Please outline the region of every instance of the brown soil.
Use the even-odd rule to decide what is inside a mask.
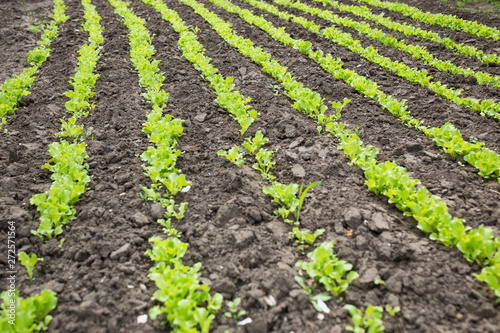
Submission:
[[[14,74],[19,74],[27,64],[26,60],[28,56],[28,52],[36,46],[36,42],[40,39],[41,33],[36,34],[28,32],[27,28],[32,25],[37,25],[41,22],[47,22],[51,19],[47,17],[52,14],[53,6],[53,1],[49,0],[27,0],[22,2],[14,0],[5,0],[0,3],[0,16],[2,19],[0,26],[0,44],[2,47],[2,52],[0,52],[0,82],[2,83]]]
[[[342,332],[351,319],[342,306],[349,303],[361,307],[386,304],[401,305],[401,313],[385,322],[387,332],[497,332],[500,328],[499,311],[493,293],[471,275],[481,269],[476,265],[470,266],[459,252],[431,241],[415,227],[416,222],[396,210],[385,198],[371,194],[364,185],[363,172],[348,166],[344,154],[336,149],[337,141],[317,134],[315,123],[292,109],[288,97],[269,88],[277,83],[227,44],[192,10],[174,0],[164,1],[190,25],[200,27],[198,38],[223,76],[234,76],[238,91],[253,98],[251,104],[261,113],[249,134],[260,128],[270,140],[267,148],[277,150],[275,175],[280,183],[309,183],[323,179],[323,184],[310,191],[301,214],[302,227],[327,229],[321,240],[335,240],[339,257],[352,263],[361,276],[351,285],[343,302],[327,302],[332,311],[322,321],[293,278],[300,271],[293,266],[304,255],[287,237],[292,228],[273,216],[274,204],[262,193],[260,176],[252,168],[250,159],[241,170],[217,155],[217,151],[242,143],[237,124],[214,102],[215,94],[177,48],[178,36],[155,10],[136,0],[130,4],[138,16],[148,19],[147,28],[156,35],[153,41],[170,98],[166,111],[185,120],[185,136],[181,137],[179,166],[194,186],[176,199],[189,202],[186,218],[176,226],[182,233],[181,240],[190,243],[185,263],[203,262],[202,280],[229,300],[239,297],[253,323],[241,328],[224,316],[225,306],[212,325],[212,332]],[[78,49],[88,36],[79,29],[84,11],[78,0],[66,0],[71,19],[60,27],[60,37],[52,43],[53,54],[39,71],[30,96],[22,99],[23,105],[9,121],[0,144],[0,237],[6,238],[7,221],[17,221],[17,251],[35,252],[46,260],[36,265],[34,281],[25,280],[22,272],[16,284],[24,298],[49,287],[58,293],[59,300],[49,332],[165,332],[159,321],[137,324],[137,318],[155,304],[150,298],[156,287],[146,277],[152,262],[143,254],[150,246],[148,237],[163,233],[155,220],[162,211],[140,199],[140,184],[150,185],[137,156],[150,146],[141,126],[151,108],[139,95],[138,77],[129,60],[128,31],[106,0],[93,0],[102,19],[105,40],[98,71],[94,109],[85,121],[94,131],[94,139],[87,142],[92,179],[90,189],[76,206],[77,218],[61,235],[66,239],[60,251],[58,239],[43,243],[29,232],[37,227],[39,214],[29,203],[31,196],[50,188],[50,173],[39,168],[50,159],[47,150],[65,115],[64,104],[69,79],[74,73]],[[344,122],[361,128],[364,142],[380,148],[379,160],[394,160],[447,202],[453,215],[465,218],[469,226],[489,225],[500,235],[500,183],[480,178],[471,167],[458,165],[458,160],[445,154],[420,132],[409,130],[387,112],[332,77],[298,51],[280,45],[263,32],[203,0],[206,6],[234,24],[235,31],[272,53],[300,81],[331,101],[351,99],[343,114]],[[408,99],[412,114],[437,127],[450,120],[466,137],[475,136],[500,153],[499,123],[447,102],[416,85],[407,82],[350,52],[270,14],[267,18],[296,37],[312,41],[318,47],[342,58],[346,66],[378,82],[390,96]],[[496,91],[459,80],[447,74],[432,73],[441,81],[467,89],[467,94],[484,98],[493,96]],[[433,45],[437,55],[499,74],[499,68],[487,67]],[[406,56],[363,38],[363,43],[376,45],[382,53],[400,60]],[[498,21],[486,15],[473,15],[475,19],[498,27]],[[20,42],[18,47],[9,46],[8,57],[14,60],[26,42]],[[421,1],[420,9],[437,10],[433,1]],[[493,44],[469,37],[478,47],[488,48]],[[291,168],[302,166],[306,175],[298,178]],[[14,21],[4,28],[11,34],[20,27]],[[269,306],[264,297],[273,295],[277,305]],[[387,283],[383,286],[372,283],[378,275]],[[442,5],[442,11],[465,15]],[[1,253],[6,253],[5,242],[0,243]],[[427,67],[413,60],[413,66]]]

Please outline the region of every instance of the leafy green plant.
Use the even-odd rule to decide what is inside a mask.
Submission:
[[[399,311],[400,313],[401,308],[398,306],[396,306],[392,307],[392,306],[387,304],[385,307],[385,311],[391,315],[391,316],[395,316]]]
[[[313,295],[314,284],[312,287],[307,286],[302,277],[295,275],[297,276],[294,276],[295,281],[303,288],[316,311],[321,312],[323,312],[323,309],[318,303],[319,300],[325,302],[333,298],[330,296],[327,292],[323,292],[316,295]]]
[[[24,252],[25,251],[21,251],[18,253],[18,257],[21,263],[27,270],[27,275],[28,273],[27,279],[30,280],[34,280],[33,275],[33,271],[35,266],[38,261],[43,261],[43,258],[38,258],[36,254],[32,253],[31,257]]]
[[[298,221],[293,221],[289,219],[289,215],[294,212],[298,209],[299,201],[296,196],[298,189],[298,185],[296,184],[285,185],[277,182],[273,182],[272,186],[268,187],[263,187],[264,194],[273,196],[273,201],[281,205],[279,209],[274,211],[275,215],[280,216],[286,222],[290,224],[298,224]]]
[[[58,302],[55,292],[45,289],[40,294],[24,299],[19,296],[18,290],[12,291],[3,291],[0,296],[4,300],[1,306],[0,327],[1,331],[5,333],[24,333],[39,332],[43,330],[47,330],[48,326],[52,319],[52,316],[48,314],[55,308]],[[11,309],[15,309],[15,315],[12,316]]]
[[[274,85],[270,84],[269,86],[268,84],[268,88],[270,88],[275,94],[276,95],[280,94],[279,93],[279,87],[278,85]]]
[[[45,26],[44,23],[42,23],[37,25],[35,24],[28,26],[27,31],[31,33],[36,34],[40,33],[44,30]]]
[[[228,301],[227,303],[229,310],[230,311],[223,313],[226,317],[234,319],[236,321],[242,316],[246,314],[246,310],[238,310],[237,308],[240,304],[241,303],[241,299],[240,298],[236,298],[232,301]]]
[[[325,231],[325,229],[319,229],[315,230],[314,234],[310,234],[309,230],[305,229],[301,230],[298,228],[293,228],[290,236],[290,240],[295,238],[295,242],[299,244],[306,244],[313,245],[317,238],[322,235]]]
[[[62,233],[62,227],[75,218],[76,211],[72,206],[80,200],[81,195],[87,191],[86,184],[91,181],[88,174],[89,165],[83,162],[90,157],[86,153],[86,145],[84,142],[71,144],[63,140],[60,142],[55,142],[49,145],[49,152],[52,157],[41,169],[47,169],[52,172],[51,177],[53,181],[48,194],[44,193],[36,194],[30,199],[30,203],[37,206],[37,209],[40,213],[40,224],[37,230],[31,232],[41,238],[46,237],[51,238]]]
[[[394,71],[410,81],[418,82],[422,85],[433,89],[438,93],[460,105],[500,118],[500,105],[487,100],[481,101],[474,99],[458,97],[462,91],[450,89],[438,82],[431,82],[427,72],[409,67],[403,63],[395,62],[378,54],[374,47],[363,48],[358,40],[354,40],[351,35],[341,32],[333,26],[322,30],[319,34],[339,44],[347,47],[383,67]],[[336,59],[320,50],[315,51],[307,48],[302,51],[337,79],[344,81],[366,96],[379,102],[381,106],[411,128],[416,128],[433,138],[441,133],[442,129],[435,128],[431,129],[421,125],[420,121],[410,116],[405,100],[399,101],[383,93],[378,87],[377,83],[348,69],[344,69],[340,59]],[[276,40],[288,46],[296,48],[303,45],[304,41],[293,38],[281,28],[277,28],[265,19],[237,6],[226,0],[209,0],[213,3],[232,13],[238,14],[241,18],[251,24],[259,27]],[[288,89],[288,82],[284,81],[285,87],[289,90],[284,94],[295,100],[293,107],[305,113],[317,117],[321,115],[323,122],[335,119],[325,119],[324,113],[326,108],[321,97],[313,91],[304,89],[298,83],[290,84],[293,89]],[[283,18],[291,20],[315,32],[319,32],[319,27],[312,22],[302,18],[280,11],[274,6],[255,0],[244,0],[262,9],[267,10]],[[458,144],[453,144],[450,149],[443,149],[450,154],[465,154],[458,148],[466,147],[470,153],[472,145],[462,139],[461,134],[457,131],[452,139]],[[224,21],[209,16],[203,6],[197,4],[195,0],[180,0],[188,2],[198,13],[209,21],[213,21],[212,25],[224,25]],[[249,56],[257,62],[257,50],[250,51],[244,50],[244,46],[234,40],[233,45],[238,48],[242,54]],[[268,72],[267,67],[273,67],[270,73],[274,76],[281,72],[286,72],[275,63],[271,65],[262,64],[264,71]],[[494,152],[481,148],[481,154],[499,155]],[[474,166],[479,167],[482,163],[476,162]],[[278,0],[289,4],[287,0]],[[294,4],[299,6],[300,2]]]
[[[243,146],[249,153],[254,154],[258,151],[261,146],[268,141],[268,139],[264,137],[261,131],[259,129],[259,132],[258,130],[253,138],[245,138],[245,140],[243,144]]]
[[[282,206],[279,209],[274,211],[275,215],[282,217],[283,220],[289,224],[298,225],[300,216],[299,214],[302,207],[305,196],[310,189],[322,183],[322,180],[309,185],[304,191],[302,184],[299,190],[298,184],[285,185],[274,181],[270,187],[263,187],[264,194],[272,196],[274,198],[274,202],[278,203]],[[290,220],[289,216],[292,212],[295,217],[295,221]],[[298,192],[299,198],[296,197]]]
[[[256,155],[255,155],[257,162],[258,163],[254,163],[252,167],[257,170],[261,172],[261,174],[264,179],[273,180],[275,177],[271,174],[271,170],[273,169],[276,162],[272,159],[272,154],[276,152],[274,151],[268,151],[268,150],[264,148],[260,148]]]
[[[470,21],[459,18],[453,15],[439,13],[435,14],[427,12],[421,12],[418,8],[410,6],[406,4],[388,1],[372,0],[354,0],[358,2],[363,2],[375,7],[385,8],[424,23],[432,25],[438,25],[442,27],[448,28],[468,33],[480,37],[487,38],[491,38],[494,40],[500,40],[500,32],[497,28],[489,27],[474,21]]]
[[[335,241],[320,243],[316,249],[308,254],[310,260],[309,262],[301,261],[296,262],[296,266],[304,269],[309,276],[322,284],[326,290],[330,292],[341,301],[342,299],[339,295],[346,291],[350,283],[359,276],[358,272],[352,271],[352,264],[349,263],[343,260],[339,260],[333,251],[333,248]]]
[[[347,331],[351,331],[357,333],[363,333],[367,331],[370,333],[383,333],[385,329],[382,320],[383,312],[383,308],[379,306],[375,306],[369,305],[366,309],[364,315],[361,310],[357,308],[353,305],[344,305],[344,309],[348,310],[352,318],[353,324],[355,326],[347,325],[345,327]]]
[[[235,144],[232,148],[227,151],[221,150],[218,151],[218,156],[223,156],[225,157],[234,164],[241,168],[244,164],[243,154],[240,150],[240,148],[236,145]]]
[[[75,122],[78,120],[74,118],[70,118],[67,122],[63,120],[61,120],[62,124],[61,131],[55,134],[56,137],[60,136],[63,137],[67,137],[72,138],[75,140],[77,140],[84,130],[84,126],[82,125],[75,125]]]
[[[6,123],[6,116],[14,113],[17,109],[18,102],[22,97],[30,94],[28,90],[31,86],[34,80],[38,67],[46,60],[50,53],[49,46],[52,40],[56,38],[58,34],[58,26],[69,18],[64,14],[67,8],[64,4],[64,0],[54,0],[53,19],[50,23],[46,25],[40,41],[39,42],[40,46],[29,52],[28,61],[31,66],[24,69],[20,75],[14,75],[12,79],[6,80],[4,84],[0,86],[0,117],[2,121],[0,128]]]
[[[154,282],[159,289],[153,294],[153,298],[163,304],[150,309],[149,316],[154,320],[161,314],[165,315],[174,332],[199,331],[207,333],[216,313],[220,310],[223,300],[221,295],[216,293],[212,298],[209,293],[211,289],[206,285],[199,282],[201,263],[197,263],[193,267],[183,266],[182,259],[187,249],[187,245],[174,236],[164,240],[159,237],[153,237],[149,240],[154,243],[152,249],[145,252],[155,263],[148,276]]]

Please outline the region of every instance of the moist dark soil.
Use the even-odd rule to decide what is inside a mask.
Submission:
[[[499,309],[494,293],[472,276],[480,271],[479,265],[469,265],[459,252],[432,241],[416,228],[415,220],[405,216],[384,198],[368,192],[362,170],[349,166],[335,139],[317,134],[315,122],[294,110],[279,84],[225,42],[194,10],[174,0],[165,0],[190,26],[201,28],[197,36],[220,74],[233,77],[238,91],[252,98],[251,104],[260,114],[245,136],[261,129],[269,140],[266,149],[277,150],[274,174],[279,182],[305,184],[325,180],[307,194],[301,217],[302,228],[325,228],[321,241],[336,240],[335,249],[340,259],[350,262],[361,277],[352,283],[342,302],[328,301],[331,312],[320,318],[302,289],[294,282],[294,276],[303,274],[294,264],[307,258],[288,237],[292,227],[273,216],[276,206],[261,190],[266,184],[252,166],[250,157],[241,170],[218,155],[217,151],[243,142],[237,123],[215,103],[215,93],[177,48],[178,35],[155,10],[135,0],[130,7],[147,22],[165,80],[164,88],[171,95],[166,112],[184,120],[185,134],[178,143],[183,152],[177,164],[192,183],[191,190],[176,197],[177,202],[188,202],[186,217],[175,227],[182,232],[181,239],[189,244],[185,264],[203,263],[201,280],[229,300],[240,296],[243,308],[254,322],[242,327],[224,316],[225,305],[210,329],[214,332],[343,332],[351,317],[342,307],[348,303],[364,309],[367,305],[400,305],[401,313],[384,319],[387,332],[496,332],[500,331]],[[22,106],[8,121],[0,145],[0,237],[7,239],[7,221],[16,221],[16,248],[45,258],[35,267],[35,281],[28,281],[20,264],[17,285],[23,298],[49,288],[57,292],[59,301],[48,332],[159,332],[170,331],[157,320],[139,324],[136,319],[157,303],[150,299],[157,287],[146,277],[152,262],[143,253],[152,246],[147,239],[163,232],[156,220],[163,214],[160,206],[145,203],[140,196],[140,185],[150,185],[138,157],[150,144],[141,129],[151,106],[138,94],[142,92],[130,61],[128,31],[106,0],[93,0],[104,26],[104,44],[97,70],[99,74],[94,99],[96,107],[82,123],[93,130],[93,138],[87,139],[91,179],[90,189],[76,206],[77,217],[59,237],[44,243],[29,231],[38,227],[39,215],[29,198],[50,188],[50,173],[40,168],[50,157],[46,151],[66,114],[64,107],[69,78],[74,75],[79,49],[88,36],[79,30],[83,20],[83,8],[78,0],[65,0],[71,19],[60,26],[60,36],[52,42],[52,55],[40,69],[29,96],[22,99]],[[268,51],[304,85],[320,93],[328,101],[352,100],[342,113],[343,121],[359,131],[364,142],[380,149],[379,161],[394,160],[431,191],[445,200],[453,216],[465,218],[470,226],[488,225],[500,236],[500,185],[496,179],[483,179],[471,167],[458,165],[461,160],[445,154],[420,132],[408,129],[376,104],[323,71],[317,64],[296,50],[282,46],[258,29],[204,0],[205,6],[233,24],[234,31]],[[421,87],[403,80],[360,57],[271,14],[266,18],[289,33],[341,58],[347,67],[379,83],[385,93],[406,100],[414,117],[425,119],[428,125],[439,126],[450,120],[466,137],[476,137],[492,149],[500,153],[500,123],[470,110],[452,104]],[[8,44],[3,37],[21,30],[25,21],[13,21],[2,3],[0,45],[12,68],[0,67],[4,79],[22,69],[27,53],[37,39]],[[478,98],[495,98],[496,90],[433,71],[436,78]],[[406,1],[424,10],[454,14],[498,27],[499,19],[489,15],[469,15],[429,1]],[[500,69],[455,54],[434,43],[431,50],[442,59],[500,75]],[[374,45],[383,54],[428,70],[425,65],[394,50],[354,34],[365,45]],[[455,40],[471,39],[471,44],[489,51],[499,44],[446,30]],[[401,22],[411,23],[410,19],[387,12]],[[373,283],[377,276],[386,282],[384,286]],[[0,242],[1,253],[7,253],[6,242]],[[5,255],[0,257],[2,267],[8,262]],[[418,43],[429,47],[431,43],[419,39]],[[61,250],[58,246],[61,238],[66,238]],[[236,1],[239,6],[250,9],[245,3]]]
[[[30,32],[27,30],[29,26],[39,25],[50,20],[48,16],[52,14],[53,6],[53,1],[49,0],[25,0],[21,1],[11,0],[4,0],[0,2],[0,15],[1,19],[0,28],[0,44],[2,47],[0,54],[0,82],[2,83],[14,74],[19,74],[27,64],[26,60],[28,56],[29,51],[36,47],[36,42],[41,38],[41,33]]]

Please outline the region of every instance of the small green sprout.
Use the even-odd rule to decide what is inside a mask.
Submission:
[[[311,234],[308,229],[300,230],[298,229],[300,228],[294,228],[293,227],[291,235],[290,233],[290,239],[294,239],[295,237],[295,242],[299,244],[306,244],[313,245],[317,238],[322,235],[325,231],[325,229],[318,229],[313,233],[315,234]]]
[[[61,250],[63,245],[63,244],[65,240],[65,238],[62,238],[60,241],[59,245],[58,246]]]
[[[287,223],[294,225],[299,225],[299,214],[306,194],[311,188],[322,183],[322,180],[309,185],[305,190],[302,191],[303,185],[299,188],[297,184],[285,185],[274,181],[272,186],[263,188],[264,194],[270,195],[274,198],[274,202],[278,203],[282,206],[279,209],[274,211],[275,215],[279,216]],[[295,217],[295,221],[293,221],[288,218],[290,213],[293,213]],[[298,191],[299,198],[295,197]]]
[[[268,84],[268,88],[270,88],[275,94],[276,95],[280,94],[279,93],[279,87],[278,85],[274,85],[270,84],[269,86]]]
[[[235,145],[234,147],[227,151],[227,152],[223,150],[219,150],[218,152],[218,156],[223,156],[225,157],[234,164],[240,168],[244,165],[243,153],[241,152],[239,147]]]
[[[257,163],[253,164],[253,168],[261,172],[262,177],[265,179],[273,180],[275,177],[271,174],[271,170],[272,170],[276,162],[272,160],[272,154],[276,152],[274,151],[269,151],[263,148],[261,148],[256,155]]]
[[[380,306],[374,306],[370,305],[367,307],[364,316],[362,311],[353,305],[344,305],[344,309],[348,310],[351,315],[354,326],[346,325],[345,330],[357,333],[366,332],[366,330],[371,333],[383,333],[385,329],[382,320],[383,312],[383,308]]]
[[[242,316],[246,314],[246,310],[240,310],[238,311],[237,307],[239,306],[241,302],[241,298],[235,298],[234,301],[228,301],[227,303],[229,310],[229,312],[225,312],[224,314],[226,317],[234,319],[236,321]]]
[[[402,309],[398,306],[392,307],[393,306],[387,305],[385,307],[385,311],[389,313],[392,316],[394,316]]]
[[[243,146],[249,153],[254,154],[262,145],[268,141],[268,139],[264,137],[261,131],[257,131],[254,138],[245,138],[245,143],[244,141]]]
[[[38,261],[43,261],[43,258],[38,258],[36,254],[34,252],[31,256],[31,258],[23,251],[22,251],[18,253],[18,257],[22,265],[26,267],[28,276],[27,279],[30,280],[34,280],[33,275],[33,271],[35,266]]]
[[[314,283],[312,287],[307,286],[302,277],[295,275],[297,276],[294,276],[296,282],[303,288],[315,309],[319,312],[323,312],[323,310],[318,303],[319,300],[325,302],[331,299],[332,297],[327,292],[323,292],[313,296],[312,291],[314,288],[315,284]]]

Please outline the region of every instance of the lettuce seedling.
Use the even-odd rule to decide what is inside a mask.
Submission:
[[[224,315],[229,318],[233,318],[236,321],[242,316],[246,314],[246,310],[242,310],[238,311],[237,307],[239,306],[241,302],[241,298],[235,298],[234,301],[228,301],[227,303],[229,310],[229,312],[225,312]]]
[[[387,304],[385,307],[385,311],[391,315],[392,316],[394,316],[402,309],[398,306],[396,306],[392,307],[392,306]]]
[[[261,172],[262,177],[265,179],[273,180],[275,178],[272,174],[271,176],[271,171],[273,168],[276,162],[272,160],[272,154],[276,152],[272,151],[269,151],[263,148],[260,148],[260,149],[256,155],[256,157],[257,163],[253,163],[253,168]]]
[[[325,229],[317,229],[314,234],[310,234],[309,230],[307,229],[302,230],[302,231],[298,228],[294,228],[293,227],[291,235],[290,233],[290,239],[294,239],[295,237],[295,242],[299,244],[306,244],[313,245],[316,239],[325,232]]]
[[[243,153],[240,152],[240,148],[236,145],[234,145],[231,149],[227,151],[221,150],[218,151],[218,156],[223,156],[225,157],[234,164],[240,168],[244,165]]]
[[[56,306],[58,302],[55,292],[45,289],[38,295],[25,299],[19,297],[19,293],[17,289],[15,292],[7,291],[2,292],[0,296],[3,301],[0,310],[1,314],[0,319],[0,331],[6,333],[20,333],[39,332],[42,330],[47,330],[48,326],[52,319],[52,316],[48,315]],[[14,325],[10,324],[11,318],[10,305],[15,305],[15,314]]]
[[[271,187],[263,187],[264,194],[271,195],[274,199],[273,201],[282,205],[279,209],[274,211],[275,215],[280,216],[287,223],[294,225],[300,224],[299,219],[299,215],[305,196],[310,189],[315,186],[321,184],[322,180],[309,185],[305,190],[302,190],[303,186],[302,184],[299,190],[298,184],[285,185],[274,181]],[[295,221],[290,220],[289,216],[292,212],[295,217]],[[298,191],[300,199],[296,197]]]
[[[31,256],[31,258],[23,251],[22,251],[18,253],[18,257],[22,265],[26,267],[28,276],[27,279],[30,280],[34,280],[33,275],[33,271],[35,266],[38,261],[43,261],[43,258],[38,258],[36,254],[34,252]]]
[[[312,287],[307,286],[302,277],[296,275],[295,278],[294,276],[296,282],[303,288],[311,302],[314,308],[319,312],[323,312],[323,310],[318,304],[318,300],[325,302],[333,298],[326,292],[323,292],[313,296],[312,292],[314,288],[314,283]]]
[[[149,201],[157,202],[161,197],[160,193],[155,191],[155,187],[156,188],[161,185],[159,184],[153,184],[150,189],[140,184],[139,185],[140,187],[144,193],[140,193],[140,197],[147,203]]]
[[[362,311],[353,305],[348,304],[344,306],[344,309],[348,310],[351,315],[354,326],[348,325],[345,327],[347,331],[351,331],[357,333],[364,333],[366,328],[369,333],[383,333],[385,329],[382,320],[383,312],[383,308],[380,306],[374,306],[370,305],[367,307],[364,316]]]
[[[264,137],[261,131],[257,131],[254,138],[245,138],[245,143],[244,141],[243,146],[250,154],[254,154],[262,145],[268,141],[268,139]]]
[[[61,120],[62,124],[61,128],[61,132],[55,133],[55,138],[59,136],[73,138],[71,139],[77,140],[79,136],[83,133],[84,128],[83,125],[75,125],[76,119],[74,118],[70,118],[67,123],[63,120]]]
[[[336,297],[347,290],[349,284],[355,279],[359,277],[358,273],[352,270],[353,265],[343,260],[339,260],[337,256],[333,253],[333,248],[335,241],[321,243],[314,251],[308,253],[308,257],[312,260],[310,262],[298,261],[295,265],[305,270],[309,276],[319,282]],[[339,298],[339,302],[343,299]]]
[[[289,219],[289,215],[297,210],[299,205],[299,201],[296,196],[299,189],[297,184],[285,185],[274,181],[271,187],[263,186],[263,192],[264,194],[272,196],[274,200],[273,201],[281,205],[281,207],[274,211],[275,215],[280,216],[286,223],[293,224],[298,224],[297,221],[293,221]]]

